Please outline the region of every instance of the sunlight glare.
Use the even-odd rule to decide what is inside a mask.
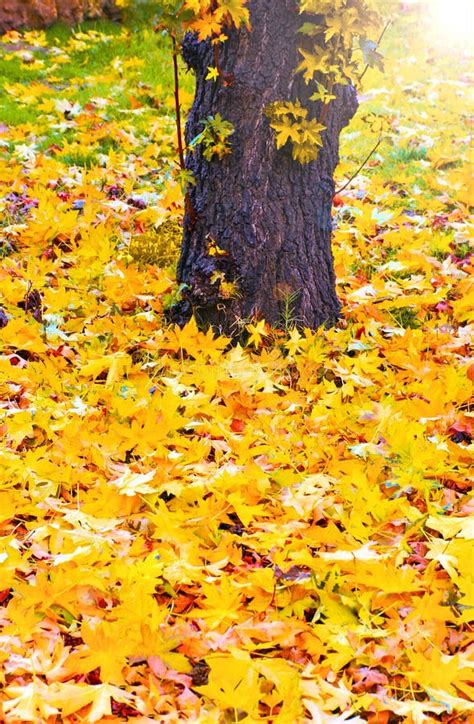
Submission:
[[[441,40],[443,45],[452,48],[456,48],[467,49],[472,48],[474,33],[474,0],[431,0],[429,6],[436,36]]]

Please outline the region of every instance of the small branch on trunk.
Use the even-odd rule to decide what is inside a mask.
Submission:
[[[214,65],[219,75],[222,79],[225,86],[231,86],[235,78],[234,74],[223,71],[220,63],[220,59],[219,48],[216,42],[213,46],[213,51]]]
[[[319,121],[322,125],[325,125],[329,109],[330,100],[323,105],[321,115]],[[339,50],[340,40],[341,35],[337,35],[335,44],[333,50],[333,57],[337,57],[336,56]],[[329,84],[328,89],[328,94],[331,95],[334,89],[335,79],[332,74]]]
[[[339,194],[347,188],[351,183],[361,172],[380,145],[383,139],[381,134],[377,142],[363,162],[357,170],[348,180],[344,185],[335,191],[335,195]]]
[[[388,21],[384,27],[378,39],[376,47],[377,48],[379,47],[386,32],[391,24],[391,21]],[[364,69],[359,77],[359,83],[362,83],[361,82],[364,77],[370,66],[371,65],[367,64],[366,65]]]
[[[175,111],[176,128],[177,132],[178,155],[180,170],[184,172],[185,166],[184,143],[183,135],[181,113],[180,90],[179,78],[178,55],[178,46],[176,37],[172,34],[173,53],[174,87]],[[184,196],[185,208],[188,218],[189,225],[191,230],[194,228],[196,221],[196,212],[193,206],[189,192],[190,191],[186,191]]]
[[[184,146],[182,130],[180,94],[178,59],[178,50],[176,37],[172,34],[173,54],[174,84],[175,114],[177,133],[178,151],[180,167],[183,171],[185,167]]]

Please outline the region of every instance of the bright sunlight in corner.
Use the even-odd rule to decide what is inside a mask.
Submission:
[[[443,45],[455,48],[467,49],[472,46],[472,40],[474,33],[474,0],[431,0],[428,4],[429,10],[435,27],[434,28],[435,35],[439,38]]]

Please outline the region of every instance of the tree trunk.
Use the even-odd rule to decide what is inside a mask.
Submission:
[[[0,34],[10,29],[18,29],[24,27],[35,28],[46,27],[57,21],[73,24],[79,23],[88,18],[96,18],[105,15],[115,19],[119,18],[119,12],[114,0],[0,0]]]
[[[303,36],[297,32],[306,19],[299,13],[297,0],[249,0],[252,30],[231,31],[227,42],[220,45],[220,66],[233,80],[205,81],[209,66],[215,64],[210,42],[198,42],[194,36],[187,36],[183,48],[185,61],[196,73],[196,93],[186,128],[187,144],[202,131],[202,119],[219,113],[236,127],[231,139],[233,152],[222,159],[205,160],[199,147],[187,155],[186,165],[194,174],[197,184],[189,189],[193,213],[186,215],[182,248],[178,269],[178,280],[183,286],[183,300],[173,309],[172,318],[181,323],[193,312],[203,322],[224,333],[236,333],[240,323],[253,318],[264,318],[272,324],[280,325],[289,314],[294,325],[314,327],[335,322],[341,309],[336,293],[331,246],[331,209],[334,190],[333,173],[338,160],[339,133],[352,117],[357,107],[355,91],[351,86],[338,86],[325,120],[324,145],[317,160],[305,165],[293,160],[289,144],[279,151],[265,111],[272,102],[299,100],[313,119],[321,115],[321,103],[308,100],[315,89],[294,72],[301,59],[298,49]],[[222,292],[221,279],[236,284],[237,293],[228,299]],[[213,251],[213,242],[227,253],[222,255]]]

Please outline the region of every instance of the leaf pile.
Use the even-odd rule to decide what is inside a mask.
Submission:
[[[42,33],[9,34],[1,40],[3,63],[15,64],[22,72],[2,88],[27,120],[0,124],[1,304],[0,403],[2,407],[0,465],[0,702],[4,722],[190,721],[211,722],[472,722],[473,638],[472,503],[468,473],[472,450],[470,276],[472,269],[468,207],[468,118],[461,101],[468,82],[466,60],[432,56],[423,41],[411,38],[409,54],[389,61],[383,88],[368,89],[363,112],[347,132],[340,173],[349,176],[383,127],[384,143],[352,185],[335,199],[335,259],[344,317],[335,330],[299,333],[288,318],[285,333],[269,329],[263,321],[248,325],[248,346],[229,347],[228,340],[200,332],[193,321],[182,330],[165,326],[163,311],[177,296],[172,269],[182,210],[181,193],[170,177],[173,139],[166,88],[159,91],[141,86],[142,58],[132,53],[111,58],[109,74],[62,85],[61,74],[79,53],[92,54],[112,39],[104,30],[82,30],[56,45]],[[84,82],[105,93],[116,87],[116,95],[85,97]]]

